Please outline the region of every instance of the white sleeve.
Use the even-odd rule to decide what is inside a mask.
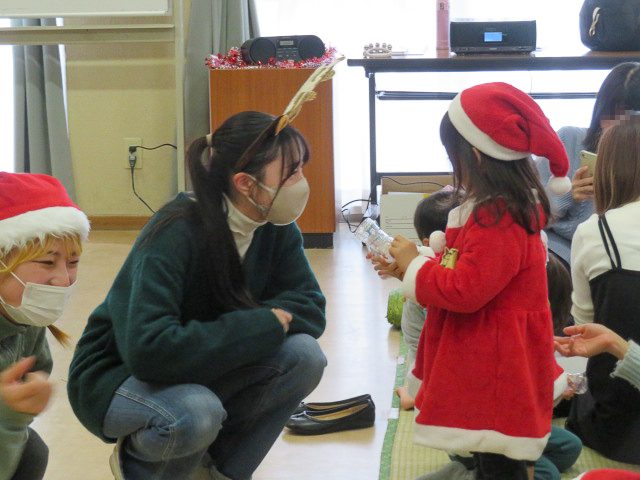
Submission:
[[[573,237],[571,248],[571,271],[573,288],[571,313],[575,321],[576,325],[593,322],[594,316],[594,310],[589,283],[589,279],[586,270],[585,260],[584,243],[580,228],[578,228]]]

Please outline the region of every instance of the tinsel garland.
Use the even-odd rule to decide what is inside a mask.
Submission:
[[[205,63],[209,68],[214,69],[271,69],[276,68],[280,69],[305,68],[316,68],[324,64],[329,64],[339,55],[336,49],[330,46],[326,46],[324,55],[320,58],[314,58],[298,62],[278,60],[272,58],[266,63],[249,64],[245,62],[238,47],[232,47],[226,55],[218,54],[212,54],[206,59]]]

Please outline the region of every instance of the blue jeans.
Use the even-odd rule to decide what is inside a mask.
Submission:
[[[562,472],[570,468],[577,461],[582,449],[582,442],[576,435],[560,427],[552,426],[551,434],[542,456],[539,460],[535,462],[534,471],[534,480],[560,480]]]
[[[178,385],[151,384],[129,377],[116,392],[105,417],[103,431],[108,438],[124,438],[120,459],[126,480],[177,480],[189,478],[208,451],[216,471],[233,480],[249,479],[277,438],[293,410],[319,383],[327,361],[315,339],[305,333],[288,336],[274,355],[226,374],[219,378],[211,385],[182,384]]]

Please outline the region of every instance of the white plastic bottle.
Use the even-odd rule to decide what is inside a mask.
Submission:
[[[370,252],[385,257],[388,261],[393,261],[393,259],[388,252],[393,239],[381,229],[375,221],[370,218],[365,218],[354,232],[357,239],[366,245]]]
[[[437,40],[436,45],[438,50],[449,50],[450,46],[449,39],[449,24],[450,20],[449,16],[450,8],[449,0],[436,0],[436,20]]]

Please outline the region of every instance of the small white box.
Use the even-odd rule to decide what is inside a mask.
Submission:
[[[380,196],[380,223],[381,229],[391,236],[401,235],[421,245],[423,239],[419,239],[414,227],[414,214],[417,206],[420,201],[429,195],[429,193],[403,192],[389,192]]]

